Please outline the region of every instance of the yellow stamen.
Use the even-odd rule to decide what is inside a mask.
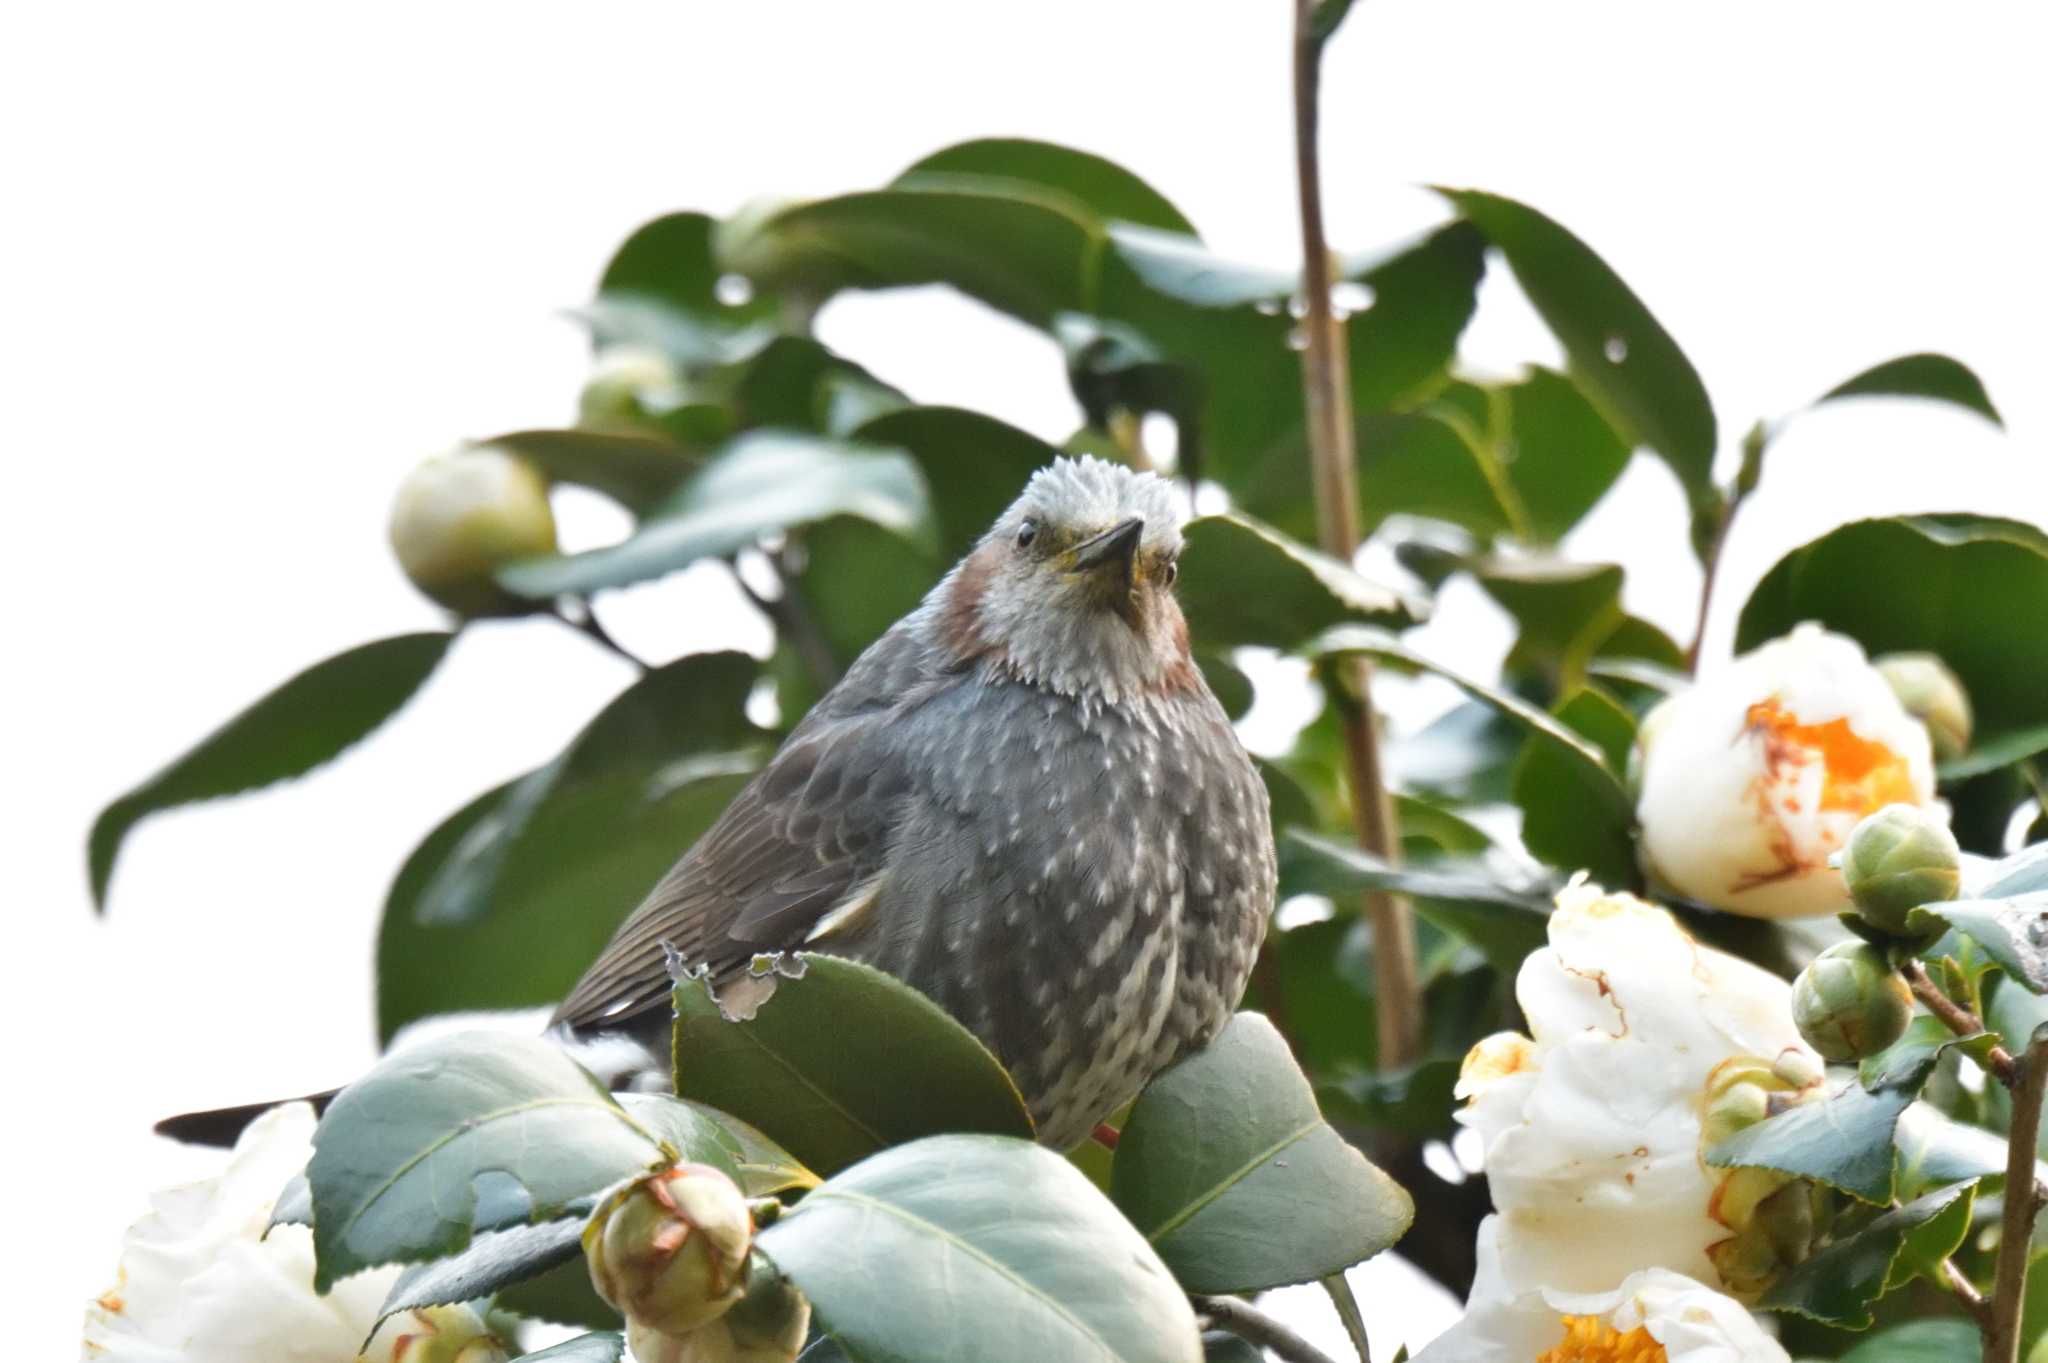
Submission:
[[[1918,803],[1905,760],[1884,745],[1858,736],[1843,717],[1817,725],[1802,725],[1773,699],[1749,706],[1746,717],[1750,730],[1766,735],[1766,763],[1773,772],[1782,764],[1802,766],[1818,757],[1824,770],[1820,809],[1864,814],[1891,803]]]
[[[1539,1355],[1534,1363],[1669,1363],[1665,1348],[1641,1326],[1622,1334],[1596,1316],[1565,1316],[1563,1320],[1565,1331],[1564,1338],[1558,1346]]]

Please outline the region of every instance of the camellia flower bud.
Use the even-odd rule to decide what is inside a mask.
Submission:
[[[1913,1014],[1914,1003],[1907,984],[1891,969],[1882,952],[1865,942],[1840,943],[1819,954],[1794,981],[1792,997],[1793,1019],[1803,1039],[1824,1057],[1835,1062],[1853,1062],[1885,1050],[1903,1035]]]
[[[408,578],[427,596],[452,610],[470,616],[500,614],[520,608],[520,603],[496,585],[493,574],[507,562],[556,550],[556,529],[544,476],[526,460],[498,447],[482,446],[462,449],[424,461],[400,485],[389,527],[390,542]]]
[[[1841,858],[1842,876],[1860,914],[1878,927],[1897,934],[1905,931],[1907,917],[1914,908],[1955,898],[1960,886],[1960,848],[1946,824],[1914,806],[1899,804],[1888,806],[1858,823]]]
[[[723,1315],[682,1335],[668,1335],[629,1323],[629,1341],[638,1363],[792,1363],[805,1344],[811,1315],[809,1303],[762,1255],[753,1255],[746,1270],[746,1294]]]
[[[1744,655],[1662,703],[1647,716],[1638,734],[1640,844],[1645,865],[1664,885],[1704,903],[1752,916],[1777,917],[1840,912],[1849,906],[1844,885],[1827,864],[1860,819],[1887,804],[1930,805],[1935,797],[1932,752],[1927,732],[1905,710],[1853,641],[1804,624],[1791,634]]]
[[[385,1328],[396,1333],[391,1353],[391,1363],[506,1363],[508,1355],[500,1341],[490,1334],[484,1320],[469,1306],[460,1304],[413,1309],[393,1318]]]
[[[680,1337],[718,1318],[742,1298],[753,1231],[752,1216],[738,1187],[721,1171],[701,1164],[684,1163],[634,1181],[601,1203],[584,1230],[583,1242],[591,1278],[598,1293],[642,1330]]]
[[[1973,731],[1973,715],[1968,695],[1955,673],[1935,654],[1919,652],[1886,654],[1873,660],[1873,665],[1895,692],[1905,709],[1927,728],[1937,759],[1948,760],[1960,756],[1968,749]]]

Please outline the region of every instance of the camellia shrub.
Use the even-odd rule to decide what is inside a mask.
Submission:
[[[942,283],[1052,337],[1086,421],[1063,446],[1168,475],[1213,511],[1190,519],[1178,586],[1199,667],[1234,716],[1281,678],[1274,652],[1308,662],[1319,705],[1286,752],[1264,758],[1282,893],[1240,1014],[1072,1152],[1041,1147],[1011,1077],[957,1020],[888,975],[828,956],[796,953],[753,1018],[732,1021],[688,971],[674,981],[673,1092],[615,1091],[549,1040],[469,1030],[397,1047],[323,1112],[288,1104],[254,1122],[218,1181],[169,1196],[127,1237],[118,1292],[88,1314],[89,1358],[494,1360],[515,1356],[536,1321],[581,1329],[532,1357],[929,1362],[1321,1358],[1249,1299],[1281,1284],[1325,1283],[1357,1344],[1391,1304],[1353,1298],[1344,1270],[1398,1252],[1470,1302],[1427,1360],[2048,1358],[2048,1312],[2028,1309],[2048,1053],[2048,533],[2013,520],[1941,512],[1862,521],[1787,550],[1740,609],[1734,660],[1717,664],[1622,606],[1626,564],[1575,562],[1558,545],[1639,456],[1683,489],[1689,536],[1712,592],[1722,544],[1792,414],[1765,414],[1733,442],[1680,345],[1590,246],[1533,207],[1479,190],[1443,190],[1445,221],[1414,240],[1330,253],[1305,195],[1305,272],[1221,260],[1171,202],[1126,169],[1059,145],[991,139],[943,148],[884,184],[818,201],[765,201],[726,220],[682,210],[639,227],[604,265],[587,308],[594,370],[563,429],[512,431],[429,460],[398,489],[388,533],[404,571],[451,614],[448,629],[360,643],[306,669],[106,808],[89,835],[91,887],[104,900],[125,833],[156,811],[305,774],[379,728],[472,628],[566,628],[619,652],[593,609],[607,594],[705,562],[733,569],[776,632],[770,658],[706,652],[650,663],[551,762],[450,812],[393,879],[377,943],[380,1036],[442,1014],[551,1004],[856,654],[919,600],[1059,448],[976,411],[924,405],[813,335],[812,318],[838,294]],[[1455,359],[1484,276],[1510,271],[1567,356],[1504,380],[1466,376]],[[1478,584],[1516,629],[1498,676],[1452,673],[1407,638],[1456,579]],[[1984,387],[1955,359],[1923,353],[1875,362],[1814,402],[1882,395],[1948,404],[1960,420],[1999,421]],[[1421,732],[1388,743],[1373,723],[1371,686],[1386,673],[1445,677],[1463,699]],[[633,518],[617,544],[559,553],[549,493],[564,484],[596,490]],[[1342,9],[1304,12],[1303,135],[1313,152],[1314,58]],[[1360,540],[1400,581],[1362,574]]]

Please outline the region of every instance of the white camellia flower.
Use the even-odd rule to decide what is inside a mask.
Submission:
[[[286,1224],[263,1236],[278,1193],[311,1158],[315,1116],[309,1105],[295,1102],[267,1112],[245,1131],[221,1177],[157,1193],[151,1214],[128,1230],[115,1285],[87,1308],[81,1359],[86,1363],[483,1363],[502,1363],[507,1356],[476,1313],[465,1305],[404,1312],[379,1329],[367,1352],[360,1351],[400,1267],[354,1274],[323,1297],[313,1289],[314,1256],[310,1228]]]
[[[1469,1101],[1457,1119],[1478,1131],[1498,1223],[1499,1267],[1507,1294],[1608,1291],[1638,1269],[1655,1266],[1734,1291],[1753,1291],[1777,1265],[1763,1227],[1751,1228],[1758,1204],[1775,1193],[1806,1197],[1809,1189],[1770,1171],[1711,1169],[1701,1158],[1705,1144],[1817,1091],[1824,1070],[1792,1025],[1789,984],[1752,964],[1694,942],[1667,912],[1635,898],[1577,882],[1562,892],[1548,923],[1549,946],[1526,957],[1515,990],[1532,1035],[1502,1033],[1479,1042],[1465,1058],[1456,1093]]]
[[[1494,1240],[1498,1220],[1489,1217],[1479,1231],[1477,1276],[1468,1310],[1458,1323],[1420,1352],[1414,1363],[1786,1363],[1787,1353],[1738,1302],[1686,1276],[1656,1267],[1631,1272],[1615,1290],[1579,1295],[1547,1289],[1513,1292],[1502,1281]]]
[[[1847,890],[1827,863],[1862,817],[1894,802],[1926,807],[1934,803],[1933,755],[1929,736],[1855,642],[1809,623],[1727,664],[1657,706],[1646,718],[1638,736],[1640,840],[1647,869],[1671,889],[1707,904],[1751,916],[1786,917],[1838,912],[1848,907]]]

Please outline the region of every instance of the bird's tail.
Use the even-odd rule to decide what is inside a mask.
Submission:
[[[219,1147],[232,1147],[243,1130],[260,1115],[284,1102],[303,1101],[312,1104],[316,1111],[323,1111],[340,1090],[332,1089],[294,1099],[286,1099],[177,1114],[158,1121],[153,1128],[157,1134],[188,1144]]]

